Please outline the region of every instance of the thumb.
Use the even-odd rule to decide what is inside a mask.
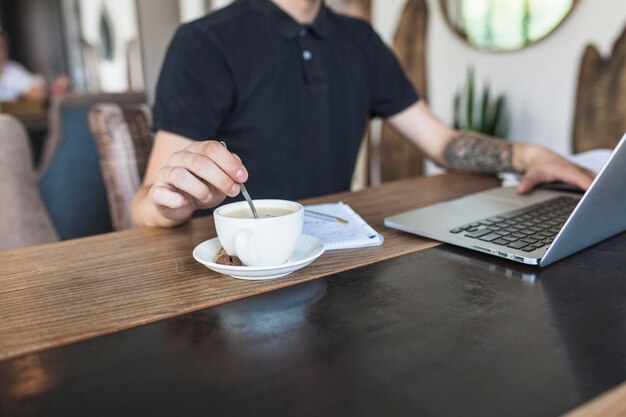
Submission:
[[[540,182],[539,179],[534,176],[526,174],[522,179],[520,183],[517,188],[518,195],[519,194],[526,194],[533,190],[538,183]]]

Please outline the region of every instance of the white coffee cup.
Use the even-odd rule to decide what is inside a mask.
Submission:
[[[215,210],[213,214],[218,238],[225,251],[231,256],[237,256],[245,266],[262,266],[279,265],[285,263],[294,251],[302,232],[304,216],[304,208],[300,203],[284,200],[253,200],[260,217],[255,219],[246,201],[233,203],[222,206]],[[269,212],[275,213],[276,217],[264,217]]]

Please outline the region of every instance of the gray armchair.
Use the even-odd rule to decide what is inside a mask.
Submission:
[[[38,190],[36,174],[32,166],[32,161],[30,145],[26,131],[19,121],[11,116],[0,113],[0,236],[0,250],[4,250],[56,241],[58,237],[53,227]]]

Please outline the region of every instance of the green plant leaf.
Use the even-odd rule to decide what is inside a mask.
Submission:
[[[499,95],[496,102],[493,120],[491,126],[491,130],[495,136],[499,137],[506,138],[507,133],[508,129],[504,120],[504,110],[506,103],[506,99],[504,95]]]
[[[454,123],[453,127],[458,130],[461,129],[461,92],[459,91],[455,94],[454,101],[454,109],[453,107],[454,113]]]
[[[453,121],[455,129],[470,130],[494,136],[506,137],[508,130],[508,120],[505,108],[505,96],[501,94],[492,99],[492,90],[488,81],[485,81],[482,91],[478,91],[473,67],[468,67],[466,84],[455,93],[453,103],[454,117]]]
[[[467,81],[467,100],[466,104],[467,108],[467,119],[466,121],[468,130],[474,130],[474,113],[473,115],[474,109],[474,72],[472,67],[468,68]]]
[[[490,117],[490,88],[487,82],[483,90],[482,98],[480,119],[479,132],[489,134],[489,125],[488,125]]]

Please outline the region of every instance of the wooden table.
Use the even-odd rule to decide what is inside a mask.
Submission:
[[[626,377],[626,235],[621,235],[543,270],[447,246],[385,228],[382,224],[384,216],[494,186],[493,178],[455,174],[407,180],[364,191],[324,197],[306,202],[346,201],[386,238],[383,247],[326,253],[312,265],[285,278],[266,282],[245,282],[221,276],[196,263],[191,256],[192,247],[215,235],[211,218],[197,219],[185,226],[171,230],[141,229],[0,253],[0,415],[267,415],[409,415],[552,416],[564,413],[620,384]],[[577,415],[619,415],[626,402],[623,388],[576,411]]]
[[[35,101],[21,100],[23,101],[0,102],[0,113],[7,113],[12,115],[18,119],[25,127],[30,132],[37,132],[47,130],[48,120],[47,110],[44,101]]]

